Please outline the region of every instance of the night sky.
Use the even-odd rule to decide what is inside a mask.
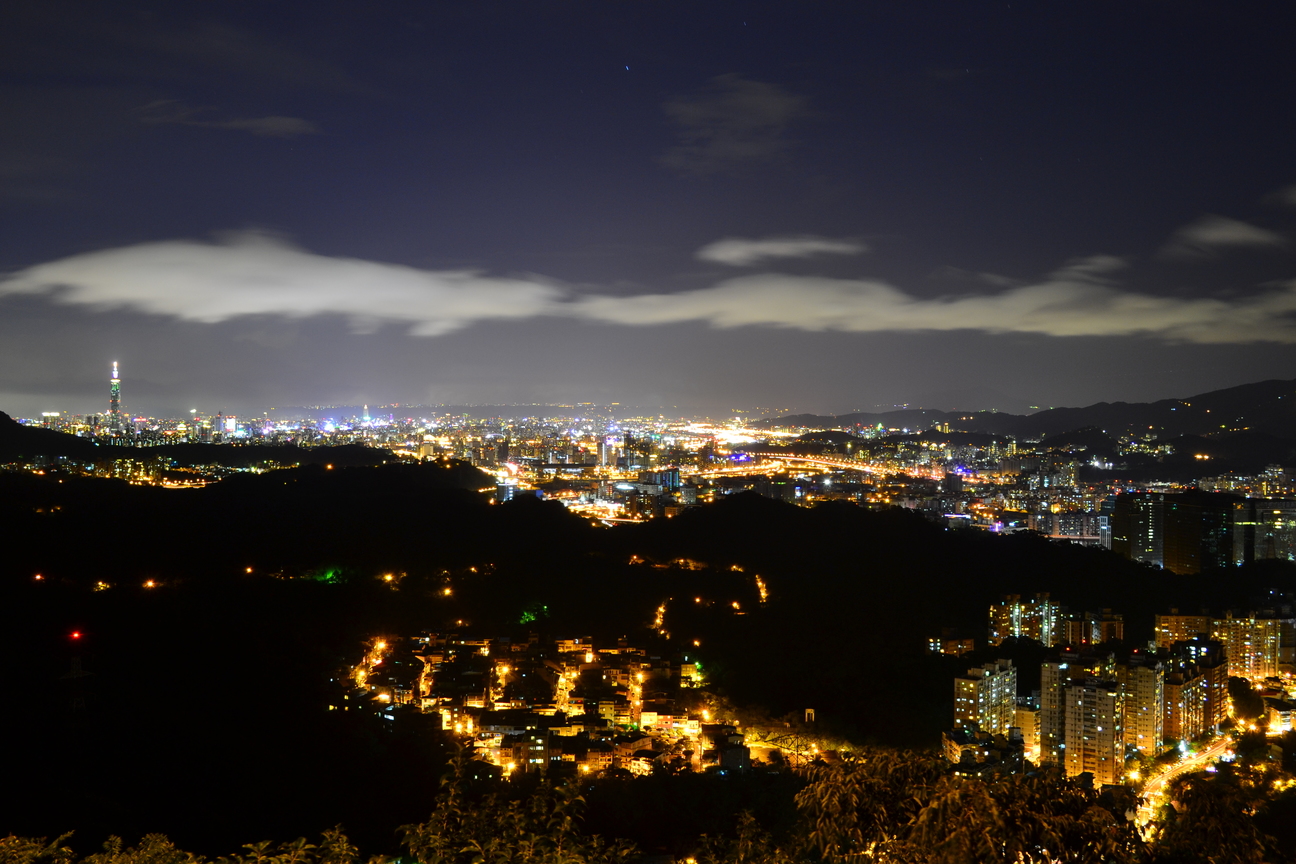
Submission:
[[[239,412],[310,404],[612,402],[720,413],[733,408],[838,412],[894,405],[1008,409],[1180,396],[1267,378],[1296,378],[1296,62],[1287,3],[793,3],[131,3],[10,2],[0,11],[0,409],[16,415],[106,410],[110,362],[122,363],[124,405],[135,413]]]

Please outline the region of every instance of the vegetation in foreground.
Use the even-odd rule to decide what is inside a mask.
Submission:
[[[423,864],[617,864],[651,858],[701,864],[761,864],[779,862],[845,863],[869,860],[921,864],[988,862],[1259,862],[1291,860],[1293,849],[1266,833],[1266,825],[1286,823],[1296,801],[1291,791],[1273,795],[1274,786],[1291,786],[1273,771],[1240,764],[1176,779],[1168,804],[1143,836],[1134,824],[1135,797],[1119,791],[1098,792],[1077,781],[1050,774],[972,779],[959,777],[934,755],[875,749],[843,762],[815,764],[800,773],[801,787],[787,802],[789,820],[759,819],[744,810],[722,833],[696,838],[690,849],[649,849],[625,839],[609,840],[590,831],[585,821],[587,784],[542,784],[523,793],[518,784],[479,786],[472,781],[466,755],[456,758],[427,821],[401,827],[403,853],[396,858],[370,857],[370,864],[404,862]],[[210,859],[181,850],[163,835],[149,834],[132,847],[113,836],[99,852],[78,857],[67,834],[52,841],[13,836],[0,840],[0,864],[301,864],[357,864],[365,859],[340,828],[325,831],[317,844],[305,840],[249,843],[233,855]]]

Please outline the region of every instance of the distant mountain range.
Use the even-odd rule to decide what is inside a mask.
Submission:
[[[1022,440],[1037,440],[1085,430],[1097,430],[1110,437],[1152,435],[1159,439],[1187,436],[1213,437],[1246,431],[1284,438],[1296,438],[1296,380],[1268,380],[1177,399],[1167,399],[1149,403],[1103,402],[1080,408],[1054,408],[1026,415],[986,411],[973,412],[908,409],[878,413],[854,413],[832,416],[801,414],[760,421],[757,425],[765,427],[798,426],[814,429],[853,429],[879,426],[917,431],[948,423],[951,430],[1009,436]]]

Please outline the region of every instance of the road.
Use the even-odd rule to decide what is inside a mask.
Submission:
[[[1142,788],[1143,803],[1138,810],[1137,825],[1142,829],[1146,827],[1165,800],[1164,796],[1169,783],[1175,778],[1185,773],[1202,770],[1229,751],[1233,743],[1229,736],[1225,735],[1217,738],[1206,747],[1148,778]]]

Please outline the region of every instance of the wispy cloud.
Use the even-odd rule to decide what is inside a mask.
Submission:
[[[186,240],[152,243],[88,253],[29,268],[0,281],[0,294],[52,292],[56,302],[102,308],[121,308],[197,322],[214,323],[242,316],[267,315],[301,318],[326,314],[345,316],[358,331],[368,331],[385,322],[406,322],[414,335],[437,336],[483,320],[534,317],[550,309],[563,292],[544,281],[493,278],[474,271],[430,271],[384,263],[316,255],[265,235],[242,233],[213,244]]]
[[[278,115],[251,118],[213,119],[204,119],[204,115],[213,109],[193,109],[176,100],[161,100],[142,107],[139,111],[142,122],[153,125],[181,125],[206,128],[245,131],[257,136],[287,138],[310,134],[319,134],[321,130],[313,123],[305,119]]]
[[[1279,189],[1265,196],[1265,201],[1282,206],[1292,207],[1296,207],[1296,183]]]
[[[261,234],[238,234],[210,243],[186,240],[152,243],[88,253],[28,268],[0,280],[0,294],[38,294],[56,303],[104,309],[122,309],[194,322],[215,323],[245,316],[344,316],[358,332],[369,332],[389,322],[405,326],[416,336],[437,336],[489,320],[520,320],[551,316],[628,326],[655,326],[700,322],[716,328],[754,327],[861,333],[971,330],[992,333],[1025,333],[1064,337],[1135,336],[1190,343],[1296,343],[1296,281],[1274,285],[1252,296],[1230,299],[1165,297],[1130,290],[1115,281],[1125,261],[1107,255],[1072,260],[1042,279],[996,292],[920,297],[878,280],[825,278],[772,273],[745,275],[692,291],[624,296],[589,292],[538,277],[500,278],[473,271],[434,271],[384,263],[318,255]]]
[[[747,80],[734,73],[716,77],[699,93],[670,100],[663,106],[667,115],[677,128],[677,144],[662,157],[662,164],[684,173],[698,175],[724,172],[772,161],[782,155],[790,145],[783,135],[790,122],[806,113],[806,99],[773,84]]]
[[[1229,248],[1253,248],[1276,247],[1287,245],[1287,239],[1280,234],[1234,219],[1216,215],[1208,214],[1176,231],[1161,252],[1162,257],[1183,259],[1209,257]]]
[[[918,298],[884,282],[768,274],[738,277],[695,291],[624,298],[586,297],[576,303],[581,316],[626,325],[660,325],[700,320],[718,328],[757,326],[860,333],[973,330],[995,333],[1028,333],[1055,336],[1146,336],[1181,342],[1212,343],[1296,342],[1296,323],[1288,317],[1296,311],[1296,281],[1245,299],[1227,301],[1211,298],[1182,299],[1123,290],[1108,277],[1124,263],[1108,255],[1074,260],[1041,281],[997,293]]]
[[[725,238],[702,247],[695,253],[697,259],[734,266],[752,266],[775,258],[806,258],[826,254],[851,255],[868,252],[867,244],[854,240],[825,238],[806,235],[756,239],[738,238]]]

